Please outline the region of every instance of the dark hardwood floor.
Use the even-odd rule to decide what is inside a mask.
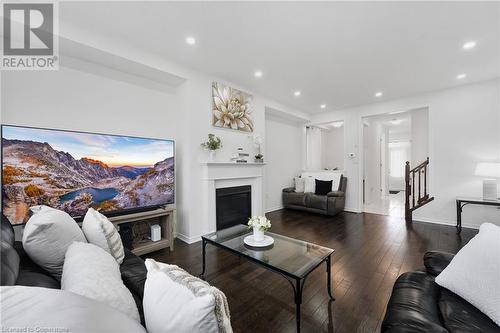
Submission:
[[[269,214],[273,232],[336,249],[332,259],[333,290],[335,301],[330,303],[326,290],[326,272],[324,266],[318,267],[307,279],[304,287],[302,309],[302,332],[379,332],[387,304],[395,279],[404,272],[423,268],[422,255],[429,250],[441,250],[455,253],[476,234],[477,230],[465,229],[458,236],[454,227],[415,222],[407,226],[404,219],[372,214],[341,213],[335,218],[288,210],[280,210]],[[279,275],[259,267],[224,251],[207,244],[207,265],[206,280],[224,292],[228,299],[234,332],[295,332],[295,310],[291,286]],[[163,262],[178,265],[196,276],[201,272],[201,242],[189,245],[177,240],[174,252],[165,251],[154,253],[151,257]]]

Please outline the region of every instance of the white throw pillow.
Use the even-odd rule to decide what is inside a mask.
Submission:
[[[339,187],[342,174],[340,171],[328,171],[322,170],[324,171],[306,171],[301,174],[302,179],[303,178],[310,178],[327,181],[332,180],[332,191],[337,191]]]
[[[119,266],[115,259],[108,253],[104,250],[92,244],[87,243],[75,242],[68,249],[66,256],[61,283],[61,289],[68,291],[105,303],[114,308],[124,313],[135,320],[140,321],[140,318],[137,307],[131,292],[127,289],[122,280]]]
[[[294,179],[295,185],[295,192],[298,193],[303,193],[305,189],[305,179],[299,177],[295,177]]]
[[[57,279],[60,281],[64,262],[65,254],[69,246],[75,241],[86,242],[86,238],[78,225],[70,215],[63,211],[46,206],[37,206],[30,208],[34,214],[28,221],[24,229],[22,241],[24,249],[29,256],[33,261],[53,275]]]
[[[149,333],[165,333],[169,332],[186,333],[231,333],[232,329],[230,323],[229,310],[225,296],[221,291],[202,280],[195,277],[174,265],[159,263],[151,259],[146,259],[147,277],[145,284],[143,303],[146,326]]]
[[[311,177],[307,177],[306,179],[305,177],[305,185],[304,192],[309,193],[315,193],[315,189],[316,185],[315,183],[315,179]]]
[[[122,333],[146,333],[145,329],[136,321],[103,303],[69,292],[61,290],[37,287],[15,286],[4,286],[0,288],[2,328],[4,332],[45,332],[63,332],[80,333],[98,332],[107,333],[111,332]]]
[[[88,242],[100,247],[112,255],[120,265],[123,261],[124,257],[124,250],[120,234],[113,224],[109,221],[107,217],[92,208],[89,208],[84,218],[82,225],[82,229]]]
[[[479,233],[468,242],[455,256],[450,263],[435,279],[436,283],[443,287],[448,289],[461,297],[473,305],[490,318],[498,325],[500,325],[500,227],[489,223],[485,223],[480,226]]]
[[[341,177],[342,179],[342,174],[340,173],[334,173],[331,178],[332,182],[332,191],[338,191],[339,189],[340,183]]]

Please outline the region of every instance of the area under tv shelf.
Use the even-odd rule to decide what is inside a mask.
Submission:
[[[161,240],[154,242],[150,240],[142,242],[134,242],[132,252],[137,255],[143,255],[152,252],[167,248],[170,248],[170,252],[174,250],[174,228],[176,221],[176,212],[175,208],[160,208],[154,210],[111,217],[109,219],[112,223],[119,227],[120,224],[139,222],[154,218],[159,218],[159,224],[161,227]]]

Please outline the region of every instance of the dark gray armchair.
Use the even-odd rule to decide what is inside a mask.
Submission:
[[[331,216],[335,215],[344,210],[345,204],[345,196],[347,184],[347,178],[342,176],[340,181],[338,190],[327,193],[327,195],[319,195],[312,193],[299,193],[295,192],[295,188],[293,187],[283,189],[282,194],[284,207],[287,208],[307,211]]]

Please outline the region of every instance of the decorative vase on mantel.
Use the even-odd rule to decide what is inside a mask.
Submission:
[[[209,152],[209,162],[214,162],[215,158],[216,151],[222,147],[222,143],[221,139],[213,134],[208,134],[208,139],[207,141],[202,143],[201,146]]]
[[[216,150],[209,150],[209,162],[214,162],[215,160],[216,154]]]

